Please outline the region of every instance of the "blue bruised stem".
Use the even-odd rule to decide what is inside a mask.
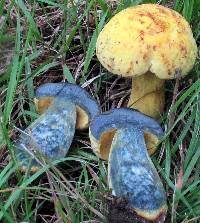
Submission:
[[[162,222],[164,221],[167,209],[166,198],[165,192],[163,186],[156,170],[148,154],[144,140],[143,133],[139,127],[130,125],[126,127],[118,129],[113,139],[110,151],[108,166],[109,185],[112,190],[112,194],[118,197],[123,197],[127,199],[131,210],[137,214],[137,215],[146,220],[157,222]]]
[[[144,138],[144,133],[147,132],[154,135],[156,143],[163,135],[162,127],[153,119],[133,109],[122,108],[120,109],[114,109],[111,111],[96,116],[92,121],[90,125],[90,140],[95,153],[108,160],[108,175],[109,185],[112,190],[114,195],[128,200],[128,208],[136,219],[141,219],[141,222],[147,222],[162,223],[165,218],[167,210],[166,195],[162,183],[154,166],[149,156]]]
[[[15,144],[17,156],[22,163],[22,170],[25,170],[28,165],[32,166],[31,171],[34,172],[42,165],[41,159],[36,155],[41,155],[42,157],[47,158],[52,161],[57,159],[62,158],[66,155],[71,144],[74,136],[76,119],[76,108],[73,102],[68,101],[63,97],[57,97],[47,111],[42,115],[25,130],[20,136],[20,138],[16,144]]]
[[[39,87],[36,91],[35,95],[37,100],[43,103],[44,107],[41,117],[39,118],[21,134],[20,139],[16,144],[16,150],[19,158],[22,162],[23,167],[22,170],[26,170],[26,168],[30,162],[31,170],[35,172],[41,164],[40,160],[36,159],[38,154],[40,154],[51,160],[55,160],[65,156],[72,142],[75,130],[75,126],[81,129],[86,128],[90,120],[95,116],[100,113],[100,108],[96,102],[85,90],[78,86],[73,84],[59,83],[48,83]],[[33,160],[30,161],[31,157]]]

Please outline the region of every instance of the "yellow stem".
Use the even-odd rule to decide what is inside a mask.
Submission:
[[[153,74],[150,72],[148,72],[143,75],[136,77],[135,76],[132,80],[132,89],[130,99],[128,105],[130,107],[138,110],[143,113],[156,119],[158,119],[161,115],[163,111],[164,107],[165,100],[164,91],[164,80],[158,78]]]

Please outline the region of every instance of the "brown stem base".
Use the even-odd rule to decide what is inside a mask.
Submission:
[[[149,220],[144,218],[140,216],[135,212],[134,212],[132,208],[128,206],[128,201],[127,203],[126,199],[122,198],[113,197],[113,199],[108,206],[109,206],[108,208],[109,212],[107,216],[107,222],[110,223],[152,223],[163,223],[165,219],[166,215],[166,210],[161,211],[159,215],[153,220]]]

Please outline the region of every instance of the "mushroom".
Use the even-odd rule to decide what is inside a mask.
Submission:
[[[41,114],[44,113],[49,106],[57,95],[59,94],[60,97],[64,97],[68,100],[69,100],[73,101],[76,105],[77,118],[76,121],[76,128],[79,129],[84,129],[88,128],[89,123],[89,119],[93,118],[96,114],[100,112],[100,108],[98,106],[96,102],[84,89],[73,84],[59,83],[48,83],[43,85],[38,88],[35,95],[35,99],[34,99],[37,111]]]
[[[98,36],[96,47],[96,54],[100,62],[106,69],[114,74],[120,75],[123,77],[132,77],[132,90],[128,106],[137,109],[145,114],[158,119],[163,111],[165,98],[164,93],[164,79],[171,79],[184,76],[191,70],[195,62],[197,55],[197,46],[190,27],[188,23],[180,14],[173,10],[157,4],[142,4],[137,6],[128,8],[115,15],[105,26]]]
[[[24,131],[15,145],[17,154],[20,161],[22,161],[22,166],[21,170],[25,171],[30,162],[30,158],[32,158],[31,165],[31,171],[36,172],[41,164],[36,160],[35,153],[42,154],[52,161],[63,157],[66,155],[74,137],[75,126],[78,122],[80,127],[86,127],[91,119],[100,112],[99,108],[95,100],[83,89],[77,85],[61,83],[49,83],[43,85],[37,89],[36,94],[37,101],[39,108],[43,110],[43,114]],[[40,100],[45,102],[45,98],[50,99],[51,96],[51,102],[44,103],[45,108],[41,106]],[[76,111],[80,111],[80,114]]]
[[[92,147],[95,153],[99,155],[100,157],[108,160],[108,180],[109,186],[112,190],[112,194],[118,197],[125,198],[128,202],[128,207],[131,213],[138,218],[144,221],[163,222],[165,218],[167,210],[166,195],[161,181],[155,167],[148,154],[144,138],[144,132],[149,132],[159,139],[164,135],[162,129],[156,121],[149,117],[135,110],[127,108],[122,108],[120,109],[114,109],[110,112],[99,114],[90,122],[90,138]]]

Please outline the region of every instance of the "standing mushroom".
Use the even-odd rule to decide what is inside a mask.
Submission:
[[[85,90],[80,87],[76,85],[60,83],[56,84],[52,83],[48,83],[43,85],[37,89],[36,94],[37,101],[40,109],[43,109],[43,114],[34,122],[20,135],[20,139],[15,145],[18,156],[20,161],[22,161],[22,170],[25,170],[29,163],[32,157],[31,166],[31,171],[34,172],[38,170],[40,164],[35,158],[35,153],[40,153],[46,157],[51,160],[55,160],[63,157],[66,155],[71,144],[74,136],[75,128],[77,122],[81,128],[88,126],[89,121],[96,115],[100,112],[99,108],[96,102]],[[45,98],[51,98],[52,103],[48,100],[48,103],[45,103]],[[41,106],[40,100],[44,101],[43,105],[45,108]],[[77,108],[79,109],[79,113],[77,112]]]
[[[111,72],[126,77],[132,77],[132,91],[128,105],[154,118],[159,118],[164,109],[164,79],[171,79],[186,75],[192,68],[195,62],[197,55],[197,46],[190,27],[188,23],[180,14],[173,10],[157,4],[143,4],[137,6],[128,8],[115,15],[105,26],[98,37],[96,47],[96,54],[99,60],[104,67]]]
[[[159,222],[163,222],[165,218],[167,210],[166,197],[164,189],[157,172],[148,154],[145,143],[144,136],[144,132],[149,132],[159,139],[163,136],[163,132],[159,124],[151,118],[146,116],[139,112],[126,108],[119,109],[115,109],[110,112],[98,115],[91,121],[90,128],[90,136],[92,147],[99,156],[108,160],[108,178],[109,186],[112,190],[112,194],[118,197],[125,198],[128,202],[128,213],[124,213],[124,215],[132,213],[133,218],[140,219],[145,222],[151,221],[156,223]]]

